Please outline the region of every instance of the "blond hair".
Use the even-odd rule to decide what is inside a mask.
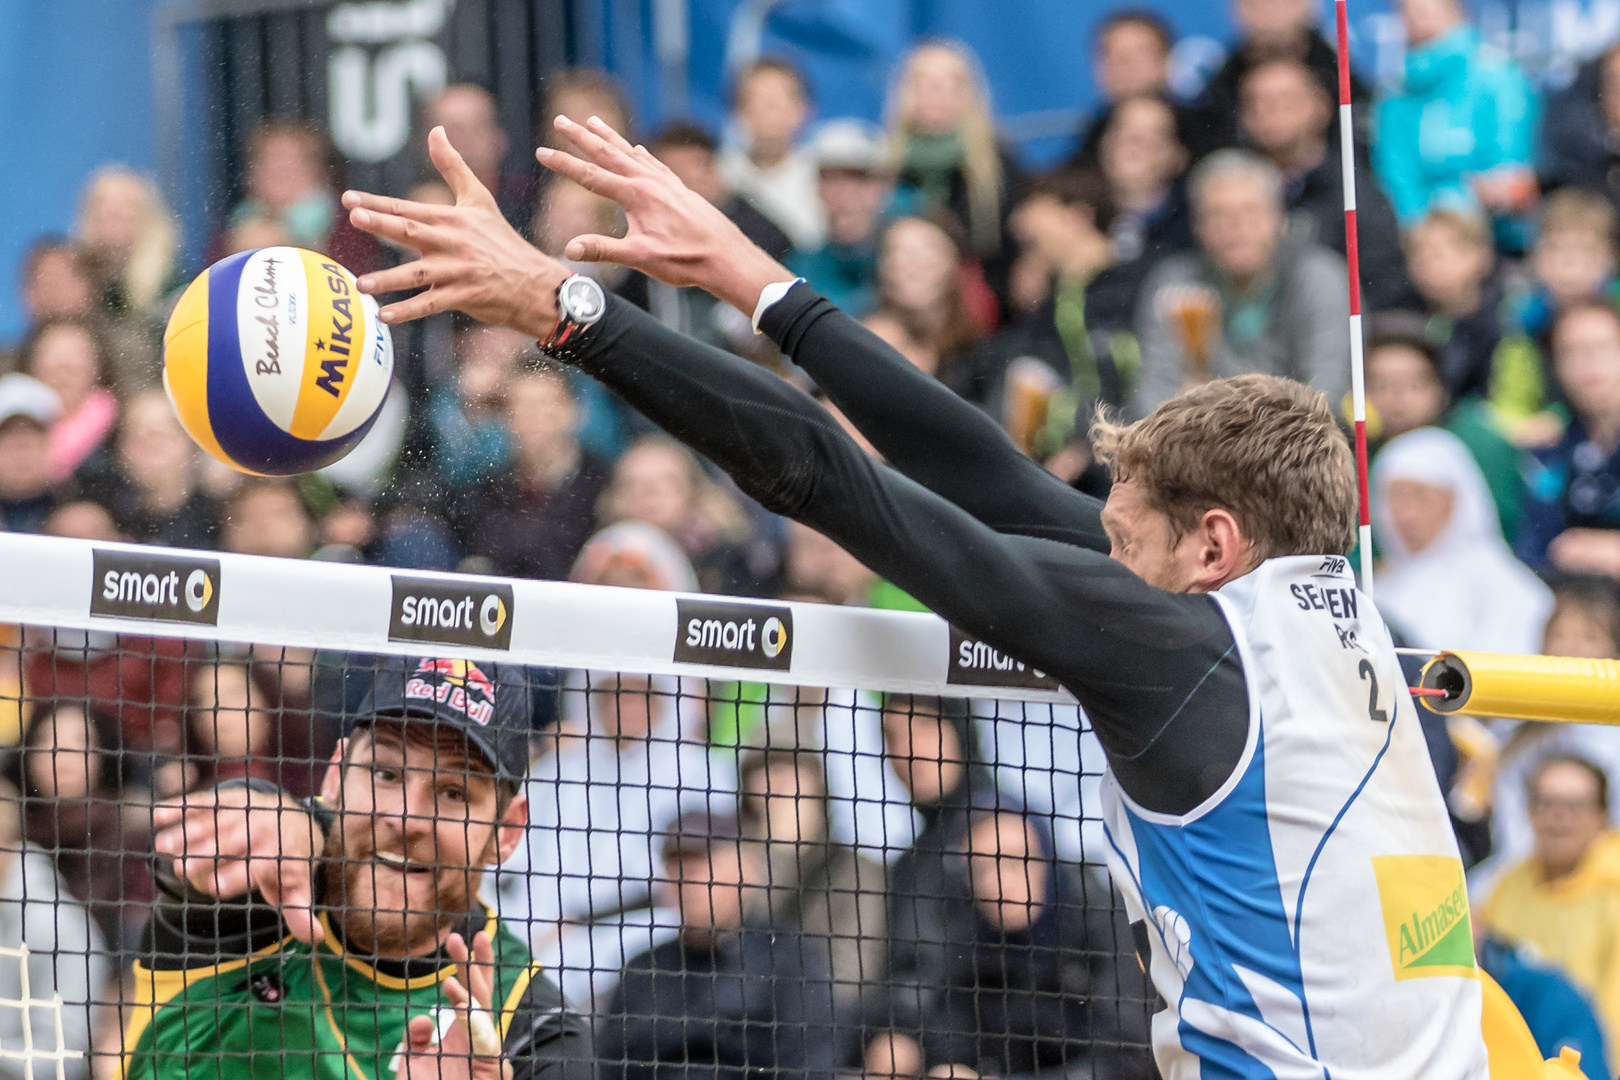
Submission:
[[[1456,207],[1438,207],[1428,211],[1424,216],[1407,230],[1408,243],[1415,233],[1429,228],[1438,227],[1447,229],[1466,244],[1478,248],[1487,248],[1492,246],[1491,228],[1488,220],[1479,212]]]
[[[1259,559],[1289,555],[1346,553],[1354,542],[1357,502],[1355,468],[1349,445],[1322,393],[1283,377],[1253,374],[1209,382],[1163,404],[1139,422],[1123,425],[1100,413],[1090,432],[1097,457],[1112,470],[1114,480],[1137,482],[1150,506],[1167,514],[1177,539],[1195,528],[1203,514],[1214,507],[1230,511]]]
[[[145,204],[144,220],[122,266],[113,269],[131,307],[137,310],[150,309],[161,297],[174,271],[178,246],[178,232],[173,218],[153,181],[122,165],[112,164],[97,169],[85,186],[80,202],[77,230],[80,239],[93,244],[96,238],[85,235],[92,205],[114,184],[131,184],[139,189]]]
[[[987,85],[975,55],[966,45],[952,41],[936,40],[919,43],[908,52],[889,97],[887,111],[892,165],[897,171],[905,156],[905,145],[912,134],[911,117],[915,109],[915,75],[919,60],[928,55],[942,55],[954,61],[970,92],[960,128],[964,147],[963,171],[968,191],[969,227],[975,249],[986,254],[1001,249],[1001,208],[1005,180],[995,131]]]
[[[1605,196],[1575,188],[1564,188],[1549,194],[1543,202],[1539,219],[1539,230],[1542,235],[1555,232],[1579,232],[1600,237],[1607,244],[1613,248],[1616,223],[1615,208]]]

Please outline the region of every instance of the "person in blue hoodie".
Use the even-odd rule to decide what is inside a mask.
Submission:
[[[1525,210],[1536,192],[1532,168],[1540,108],[1535,92],[1524,72],[1503,55],[1484,44],[1477,30],[1467,23],[1460,0],[1403,0],[1401,11],[1408,41],[1402,87],[1377,105],[1374,163],[1402,223],[1411,224],[1434,207],[1482,207],[1500,217]]]
[[[1476,921],[1476,953],[1480,966],[1502,987],[1523,1017],[1543,1057],[1556,1058],[1565,1046],[1580,1051],[1583,1072],[1591,1080],[1605,1080],[1605,1038],[1592,1004],[1561,969],[1536,956],[1528,949],[1483,931],[1483,922]]]

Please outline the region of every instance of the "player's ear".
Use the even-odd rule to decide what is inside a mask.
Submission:
[[[1200,520],[1199,527],[1201,546],[1196,573],[1196,586],[1203,591],[1212,591],[1245,571],[1250,547],[1235,517],[1230,511],[1217,507],[1206,511]]]
[[[526,794],[521,792],[510,803],[497,826],[497,850],[498,864],[504,864],[515,852],[523,840],[529,821],[529,806]]]
[[[350,739],[346,737],[339,740],[329,760],[328,767],[324,774],[320,790],[320,797],[329,808],[338,806],[341,783],[342,767]]]

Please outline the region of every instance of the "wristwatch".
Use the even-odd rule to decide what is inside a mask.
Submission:
[[[606,310],[606,297],[602,286],[593,279],[577,273],[562,281],[557,288],[555,295],[559,321],[551,336],[541,343],[541,349],[549,353],[564,347],[586,329],[601,319]]]

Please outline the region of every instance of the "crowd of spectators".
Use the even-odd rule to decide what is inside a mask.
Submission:
[[[537,710],[529,841],[488,885],[488,901],[531,928],[531,944],[573,1005],[594,1015],[606,1074],[784,1072],[960,1077],[1087,1069],[1096,1077],[1146,1077],[1146,989],[1102,866],[1095,785],[1102,756],[1077,711],[866,695],[603,672],[554,673],[556,707]],[[1172,27],[1145,8],[1108,14],[1090,42],[1101,99],[1060,166],[1034,174],[997,130],[988,87],[971,49],[948,41],[916,44],[897,67],[883,125],[817,114],[815,88],[791,62],[767,56],[735,72],[724,132],[682,119],[644,130],[611,77],[584,69],[549,76],[538,115],[598,116],[634,136],[744,231],[926,372],[999,421],[1022,448],[1083,491],[1107,493],[1086,436],[1098,405],[1134,418],[1203,380],[1258,371],[1307,381],[1349,416],[1349,331],[1336,58],[1309,0],[1232,0],[1240,40],[1197,95],[1171,95]],[[0,376],[0,526],[7,531],[629,587],[902,608],[915,603],[814,532],[774,517],[600,386],[542,357],[533,341],[447,313],[396,330],[397,380],[371,435],[342,463],[294,481],[241,477],[197,451],[161,391],[161,328],[187,274],[173,218],[150,179],[110,164],[87,181],[72,235],[38,238],[17,271],[28,327]],[[1378,607],[1412,646],[1620,658],[1620,44],[1600,53],[1550,96],[1480,37],[1459,0],[1402,0],[1404,68],[1391,86],[1351,78]],[[151,801],[233,777],[260,777],[307,795],[335,741],[335,717],[359,698],[352,657],[76,631],[2,628],[0,740],[10,747],[0,819],[0,945],[80,958],[31,976],[73,1001],[114,984],[146,914]],[[1611,729],[1424,719],[1472,878],[1478,956],[1519,1002],[1544,1050],[1578,1045],[1589,1076],[1614,1075],[1620,1048],[1620,839],[1609,821],[1620,739]],[[245,139],[239,203],[220,219],[206,257],[278,243],[312,247],[361,272],[409,257],[352,228],[337,202],[341,164],[317,126],[275,116]],[[458,82],[422,105],[421,124],[442,124],[513,226],[557,258],[573,237],[623,228],[614,204],[523,163],[486,88]],[[610,265],[574,267],[683,331],[815,387],[726,304]],[[72,1044],[117,1048],[117,1010],[63,1033]],[[451,194],[424,163],[408,197],[448,202]],[[0,1003],[0,1043],[29,1018]],[[0,1000],[22,976],[0,950]]]

